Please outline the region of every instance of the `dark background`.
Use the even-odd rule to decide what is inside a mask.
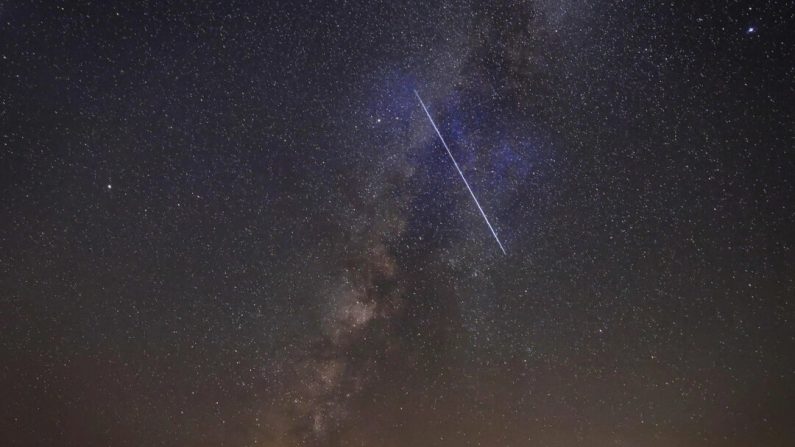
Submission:
[[[455,446],[786,446],[795,444],[794,234],[793,2],[604,2],[539,0],[499,2],[105,2],[5,1],[0,4],[0,432],[4,445]],[[508,251],[502,255],[413,94],[421,94]]]

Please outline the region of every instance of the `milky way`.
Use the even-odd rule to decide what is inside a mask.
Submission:
[[[4,2],[0,8],[0,357],[0,433],[4,446],[439,446],[597,446],[692,447],[793,446],[795,261],[793,37],[794,2],[399,1],[273,1],[262,2]],[[435,126],[417,102],[419,91]]]

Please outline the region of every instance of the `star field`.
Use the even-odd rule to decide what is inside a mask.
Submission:
[[[795,198],[793,25],[795,8],[791,2],[609,2],[544,0],[433,2],[322,1],[208,2],[7,2],[0,6],[0,386],[0,440],[10,446],[550,446],[789,446],[795,442],[795,330]],[[413,92],[419,93],[505,249],[503,255]]]

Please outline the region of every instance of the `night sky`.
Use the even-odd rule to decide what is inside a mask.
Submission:
[[[490,446],[683,446],[791,446],[795,444],[795,5],[790,1],[596,2],[581,0],[448,1],[73,2],[9,0],[0,3],[0,437],[8,446]],[[500,239],[503,254],[418,101],[419,93]]]

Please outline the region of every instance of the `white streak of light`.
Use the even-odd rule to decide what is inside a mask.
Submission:
[[[441,141],[454,165],[459,174],[470,193],[476,205],[484,219],[488,227],[493,235],[504,255],[507,255],[507,253],[477,199],[475,195],[454,157],[436,125],[428,110],[416,89],[414,92],[431,123],[434,129]]]

